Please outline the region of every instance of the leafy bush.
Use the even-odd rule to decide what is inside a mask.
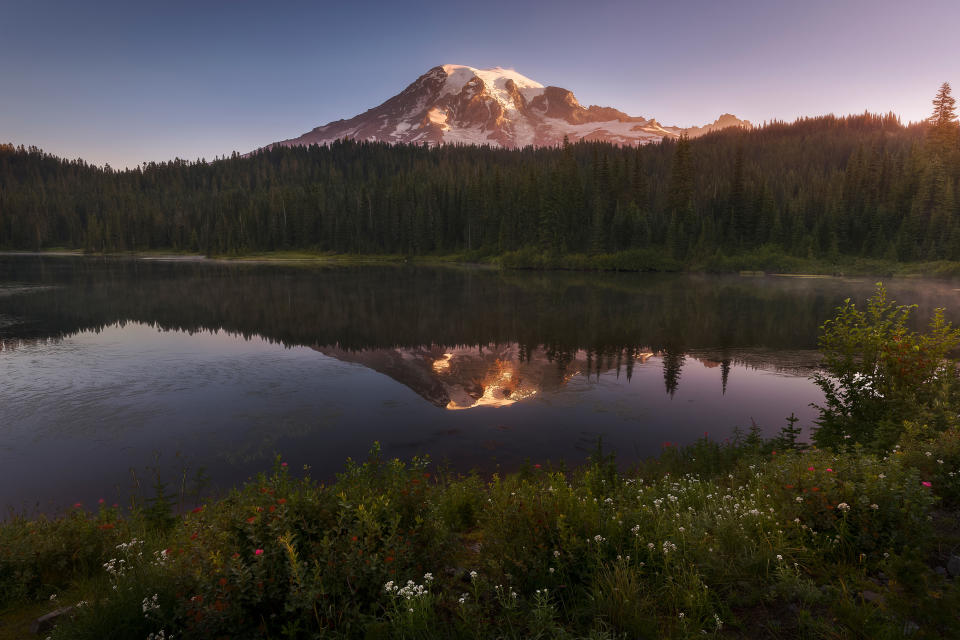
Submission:
[[[850,438],[877,451],[888,450],[899,440],[905,420],[913,420],[941,432],[956,423],[960,394],[956,362],[947,356],[960,342],[960,330],[953,328],[944,318],[943,309],[936,309],[926,333],[909,330],[908,321],[915,306],[897,305],[889,299],[882,284],[878,284],[876,293],[869,299],[865,310],[860,310],[848,298],[835,317],[822,324],[819,346],[823,356],[822,369],[813,378],[825,394],[825,404],[818,407],[820,414],[814,440],[820,446],[839,446]]]

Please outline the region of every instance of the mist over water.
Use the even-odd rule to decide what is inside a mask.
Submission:
[[[149,494],[153,466],[171,486],[202,468],[213,490],[223,490],[270,465],[278,452],[296,470],[307,464],[316,478],[332,478],[348,456],[362,457],[376,439],[389,457],[427,454],[459,471],[513,469],[525,460],[583,462],[601,435],[623,464],[658,453],[664,442],[687,444],[707,432],[719,440],[755,422],[772,435],[792,411],[810,426],[821,393],[806,377],[816,365],[817,328],[847,296],[862,301],[873,289],[873,280],[771,278],[681,275],[528,273],[461,268],[367,267],[343,268],[2,255],[0,273],[0,506],[51,511],[76,502],[123,501],[137,482]],[[887,283],[892,296],[902,303],[919,303],[921,318],[945,305],[952,319],[960,307],[960,293],[949,282],[901,281]]]

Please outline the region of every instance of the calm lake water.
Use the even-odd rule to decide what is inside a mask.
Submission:
[[[720,440],[754,422],[773,435],[792,411],[809,426],[822,395],[807,377],[816,365],[817,328],[847,296],[863,301],[873,289],[873,280],[677,275],[530,273],[461,268],[367,267],[344,268],[10,255],[0,260],[0,508],[53,511],[76,502],[125,501],[138,482],[149,495],[155,473],[172,485],[201,469],[210,480],[207,491],[220,491],[270,466],[277,453],[296,470],[308,463],[315,478],[332,478],[348,456],[361,459],[375,440],[389,456],[427,455],[460,471],[514,469],[524,461],[582,463],[599,438],[625,463],[658,453],[665,442],[688,443],[706,433]],[[921,316],[943,305],[952,319],[960,309],[960,292],[952,283],[902,280],[887,283],[897,301],[920,304]]]

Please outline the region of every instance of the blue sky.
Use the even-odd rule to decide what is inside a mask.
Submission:
[[[489,2],[243,2],[87,2],[40,0],[0,0],[0,142],[35,145],[58,155],[122,167],[153,160],[206,158],[255,148],[361,112],[394,95],[428,69],[441,63],[510,67],[542,83],[568,87],[583,104],[600,104],[684,127],[709,122],[725,111],[756,122],[819,114],[893,110],[909,121],[928,116],[931,98],[942,81],[952,81],[960,92],[960,1],[921,0],[911,3],[875,0],[607,2],[603,1]]]

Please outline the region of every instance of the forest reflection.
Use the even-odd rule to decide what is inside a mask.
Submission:
[[[720,369],[722,390],[727,387],[732,366],[739,365],[802,374],[816,366],[817,328],[847,296],[863,300],[874,287],[870,280],[755,278],[729,276],[502,272],[487,269],[410,267],[406,266],[334,268],[32,256],[1,256],[0,261],[0,350],[7,351],[34,340],[45,341],[132,322],[190,333],[223,331],[248,338],[258,337],[290,347],[304,346],[343,361],[358,363],[400,381],[437,406],[450,409],[509,405],[562,385],[573,376],[613,373],[629,380],[638,364],[661,361],[665,393],[675,394],[691,361]],[[939,305],[957,309],[957,294],[948,283],[900,283],[891,289],[904,302],[919,302],[922,311]]]

